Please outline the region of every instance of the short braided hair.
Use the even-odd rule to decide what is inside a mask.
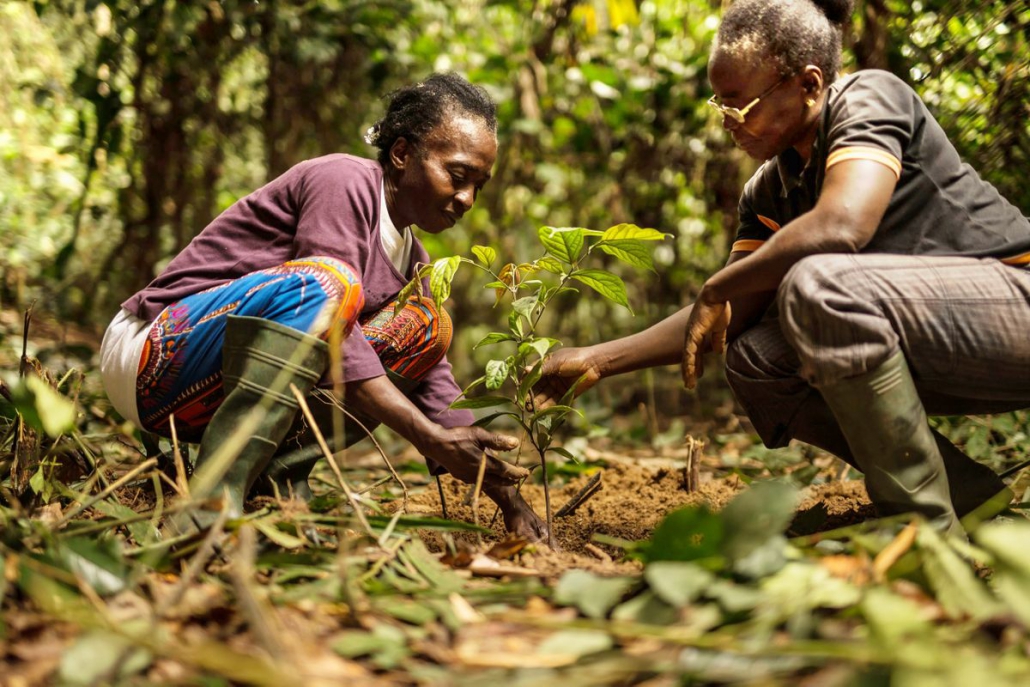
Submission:
[[[483,88],[473,85],[456,73],[435,73],[421,82],[407,86],[391,93],[386,115],[367,130],[365,141],[378,149],[378,161],[385,167],[389,165],[389,151],[397,139],[402,137],[415,146],[444,121],[445,116],[469,116],[481,119],[492,131],[496,132],[496,105]]]
[[[780,73],[783,77],[797,75],[809,63],[821,68],[826,86],[836,79],[841,66],[842,30],[852,13],[853,0],[739,0],[732,4],[724,15],[716,36],[716,49],[746,58],[772,57]]]

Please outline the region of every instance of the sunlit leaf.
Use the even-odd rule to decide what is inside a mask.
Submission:
[[[460,256],[452,256],[434,261],[432,271],[430,277],[430,290],[434,300],[438,308],[449,298],[452,280],[461,262]]]
[[[539,239],[546,249],[555,257],[567,263],[574,263],[578,258],[584,243],[584,233],[582,228],[561,228],[545,226],[538,230]]]
[[[639,241],[631,240],[615,240],[598,245],[600,249],[606,253],[632,266],[648,270],[654,271],[652,252],[649,246]]]
[[[732,561],[741,560],[773,539],[781,536],[794,515],[798,489],[784,482],[769,481],[756,483],[735,497],[722,512],[726,532],[721,551]]]
[[[601,577],[584,570],[572,569],[563,574],[554,590],[554,602],[560,605],[573,606],[580,610],[587,617],[597,619],[603,618],[626,594],[638,584],[635,579],[624,577]]]
[[[509,363],[505,360],[490,360],[486,366],[486,388],[491,391],[499,389],[504,383],[508,376],[510,369]]]
[[[660,241],[669,237],[669,235],[650,228],[642,228],[633,224],[623,223],[611,227],[603,232],[602,237],[602,241],[608,241],[629,239],[640,241]]]
[[[924,554],[923,569],[939,602],[952,617],[961,617],[967,615],[974,618],[985,618],[1001,613],[1004,609],[989,593],[982,581],[977,578],[969,564],[960,558],[940,534],[929,525],[924,523],[920,526],[916,541]]]
[[[475,245],[471,250],[485,267],[490,267],[496,258],[496,251],[492,247]]]
[[[610,300],[631,310],[629,306],[626,288],[622,279],[615,275],[605,271],[596,269],[586,269],[573,272],[570,277],[585,284]]]
[[[498,406],[512,403],[511,399],[501,396],[481,396],[479,397],[467,398],[456,401],[449,406],[453,409],[478,409]]]
[[[657,561],[645,566],[644,577],[652,591],[665,602],[677,607],[686,606],[699,597],[711,582],[713,578],[712,573],[698,566],[688,562]]]
[[[76,410],[74,403],[37,376],[32,373],[19,381],[11,390],[12,399],[15,407],[29,425],[44,432],[49,436],[55,438],[75,428]]]
[[[474,350],[480,347],[515,340],[515,338],[509,334],[493,332],[488,334],[473,347]]]
[[[563,273],[565,269],[562,263],[556,258],[550,256],[546,256],[537,260],[537,265],[541,268],[551,273],[559,275]]]
[[[705,505],[682,508],[669,513],[657,526],[648,545],[642,548],[645,561],[691,561],[713,557],[719,554],[724,538],[724,523],[720,516],[711,512]]]

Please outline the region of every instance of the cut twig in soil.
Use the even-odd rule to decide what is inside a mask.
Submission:
[[[601,472],[597,471],[590,479],[584,487],[580,489],[577,493],[556,512],[555,517],[560,518],[566,517],[571,515],[585,502],[603,488],[601,481]]]
[[[465,500],[464,505],[471,506],[473,516],[474,524],[479,526],[478,507],[478,501],[484,478],[487,458],[487,454],[483,451],[481,458],[476,481],[474,487]],[[477,537],[482,543],[482,534],[477,532]]]
[[[439,474],[435,476],[435,477],[440,499],[442,514],[443,519],[449,519],[446,499]],[[496,518],[496,510],[495,512],[494,518]],[[491,520],[491,527],[493,523]]]
[[[686,440],[687,450],[686,463],[683,470],[683,489],[689,493],[695,493],[700,487],[700,467],[701,459],[704,447],[704,441],[696,439],[689,435]]]
[[[186,474],[186,469],[180,449],[178,440],[174,414],[170,414],[169,418],[172,442],[173,460],[176,472],[176,477],[177,491],[182,495],[189,496],[188,480]]]
[[[546,521],[547,529],[548,546],[557,551],[554,541],[553,534],[553,517],[550,498],[549,482],[548,477],[546,457],[540,452],[543,488],[545,500]]]

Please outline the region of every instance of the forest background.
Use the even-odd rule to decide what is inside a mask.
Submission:
[[[635,331],[690,302],[705,277],[724,263],[735,229],[737,197],[755,166],[732,142],[708,107],[707,57],[723,2],[696,0],[477,0],[177,1],[7,0],[0,10],[0,305],[21,310],[32,300],[62,320],[102,329],[122,300],[144,285],[221,210],[301,160],[336,151],[374,157],[362,134],[381,115],[387,93],[434,71],[456,70],[487,89],[498,102],[500,150],[493,180],[462,224],[439,236],[422,236],[432,255],[467,254],[472,244],[494,245],[503,259],[530,259],[539,225],[603,228],[625,221],[657,229],[673,237],[657,248],[655,275],[625,273],[636,315],[594,299],[567,297],[551,305],[547,332],[565,341],[586,344]],[[885,68],[914,85],[967,160],[1025,212],[1030,213],[1030,188],[1024,183],[1030,154],[1030,6],[1009,2],[859,0],[846,37],[845,69]],[[469,379],[483,362],[465,353],[495,323],[490,292],[459,278],[449,307],[460,324],[453,351],[459,379]],[[673,378],[667,405],[672,414],[682,409]],[[624,402],[654,381],[623,386]]]

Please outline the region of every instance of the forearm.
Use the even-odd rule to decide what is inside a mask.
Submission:
[[[645,330],[616,340],[599,344],[594,347],[600,363],[601,377],[608,377],[650,367],[678,364],[682,358],[686,327],[692,306],[687,306]]]
[[[845,231],[835,231],[837,224],[813,210],[796,219],[771,237],[764,245],[744,260],[732,261],[706,281],[699,297],[710,303],[720,303],[767,292],[775,292],[791,267],[805,257],[818,254],[855,252],[858,248]]]
[[[441,427],[432,421],[384,375],[347,383],[345,393],[347,405],[357,408],[380,423],[390,428],[421,450],[424,445],[439,434]]]

